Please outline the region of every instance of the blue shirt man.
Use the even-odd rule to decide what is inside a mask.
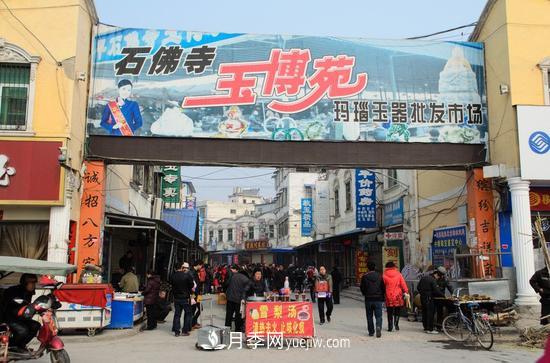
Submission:
[[[123,79],[118,84],[118,88],[119,96],[113,101],[108,102],[104,109],[101,120],[101,126],[108,131],[110,135],[127,136],[133,136],[138,129],[142,127],[143,122],[138,103],[129,99],[132,91],[132,84],[128,79]]]

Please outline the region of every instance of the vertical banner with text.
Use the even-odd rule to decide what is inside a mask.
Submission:
[[[356,214],[356,228],[376,228],[377,225],[376,220],[376,181],[374,172],[364,169],[356,169],[355,174]]]
[[[86,170],[83,177],[83,189],[81,201],[80,214],[79,229],[76,254],[77,258],[77,279],[79,279],[82,271],[86,264],[101,265],[102,225],[105,204],[104,202],[105,164],[101,161],[89,161],[85,162]]]
[[[496,277],[496,264],[497,260],[495,255],[483,256],[484,253],[492,253],[496,252],[495,245],[495,215],[491,180],[483,178],[483,173],[482,168],[475,168],[469,173],[467,188],[468,202],[468,218],[470,222],[470,229],[473,233],[472,245],[480,255],[476,260],[476,266],[475,271],[478,277]]]
[[[181,176],[180,177],[181,171],[180,166],[163,166],[162,169],[164,176],[162,177],[161,190],[162,197],[164,204],[165,208],[172,209],[172,208],[177,209],[181,208],[180,202]]]
[[[363,275],[368,272],[367,264],[368,262],[368,253],[365,251],[357,250],[356,253],[356,282],[358,283],[360,282]]]
[[[312,218],[313,214],[312,207],[312,198],[301,198],[301,236],[311,236],[312,230],[312,223],[313,219]]]

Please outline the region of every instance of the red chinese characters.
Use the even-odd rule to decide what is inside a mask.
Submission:
[[[255,104],[257,95],[255,91],[259,75],[263,75],[264,80],[261,92],[261,97],[281,96],[298,97],[291,101],[272,100],[268,105],[271,110],[282,113],[295,113],[303,111],[315,104],[325,96],[331,99],[348,97],[358,94],[366,88],[368,77],[366,73],[358,73],[355,82],[352,83],[352,75],[355,62],[355,57],[345,55],[329,56],[314,60],[313,65],[314,72],[311,77],[306,78],[307,69],[311,61],[311,55],[308,49],[293,49],[286,51],[279,49],[272,49],[269,61],[259,62],[226,63],[220,65],[218,72],[220,76],[216,84],[216,90],[226,92],[217,95],[185,97],[182,107],[199,107]],[[298,96],[307,84],[308,88],[302,96]]]

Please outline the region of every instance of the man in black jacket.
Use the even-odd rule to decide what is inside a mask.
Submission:
[[[196,287],[194,293],[193,291],[193,296],[196,302],[192,307],[193,318],[192,319],[192,329],[198,329],[202,327],[198,322],[201,312],[201,305],[199,301],[200,297],[202,293],[201,288],[202,290],[202,284],[199,277],[199,272],[204,264],[202,260],[196,260],[191,271],[194,281]]]
[[[425,332],[429,334],[439,334],[434,328],[434,314],[435,312],[434,297],[445,297],[445,293],[442,293],[437,283],[437,280],[441,279],[443,275],[440,271],[436,270],[431,274],[425,275],[420,280],[417,286],[417,289],[421,296],[422,314],[422,321]]]
[[[241,305],[241,301],[245,300],[247,292],[250,286],[250,280],[243,274],[239,272],[239,266],[235,264],[230,267],[231,273],[227,280],[226,287],[226,299],[227,297],[226,311],[225,326],[231,327],[233,317],[235,320],[235,332],[241,332],[242,330],[243,321],[240,310]]]
[[[544,267],[543,269],[536,271],[529,281],[534,290],[541,296],[540,303],[541,301],[541,319],[540,321],[541,325],[545,325],[549,323],[550,319],[544,317],[550,315],[550,275],[548,271],[548,268]]]
[[[365,298],[365,305],[368,329],[369,336],[374,336],[375,330],[375,326],[373,320],[373,314],[376,321],[376,334],[377,338],[381,338],[382,320],[382,307],[385,297],[385,286],[381,275],[375,270],[376,266],[374,262],[371,261],[367,263],[368,272],[362,276],[360,287],[361,291]]]
[[[37,310],[37,305],[42,297],[40,297],[32,304],[32,297],[34,294],[37,281],[36,275],[30,274],[22,274],[20,280],[20,284],[9,288],[5,291],[2,302],[1,307],[3,313],[3,317],[8,324],[12,332],[12,336],[9,342],[10,346],[22,352],[27,352],[26,346],[36,335],[41,326],[38,322],[32,319]]]
[[[193,278],[189,271],[189,264],[185,262],[180,270],[174,273],[171,281],[174,300],[174,307],[175,309],[172,330],[177,338],[180,334],[180,326],[182,311],[184,312],[184,321],[181,331],[182,336],[188,336],[191,329],[192,317],[192,311],[190,299],[194,283]]]

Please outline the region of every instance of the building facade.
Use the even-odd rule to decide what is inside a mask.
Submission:
[[[0,170],[1,177],[0,196],[0,254],[42,259],[58,262],[68,262],[69,245],[74,242],[77,233],[84,158],[85,121],[90,63],[90,51],[92,28],[98,21],[93,1],[83,0],[61,0],[55,2],[55,7],[49,2],[19,1],[6,0],[0,7]]]

